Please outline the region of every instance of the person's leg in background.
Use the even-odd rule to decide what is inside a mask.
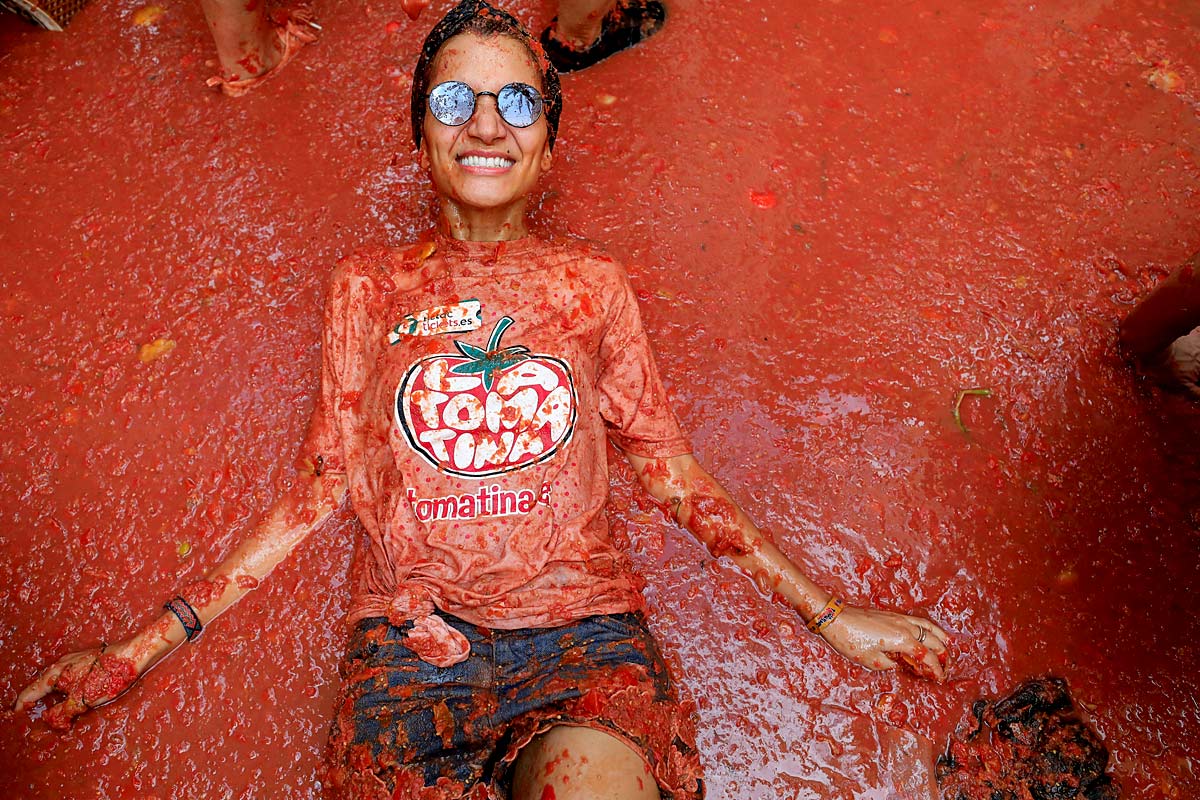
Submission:
[[[589,67],[614,54],[633,46],[656,33],[665,23],[666,9],[661,0],[559,0],[557,19],[541,34],[541,41],[549,58],[561,72],[569,72]]]
[[[304,44],[314,41],[317,27],[302,14],[295,12],[279,12],[274,19],[268,17],[264,0],[199,0],[213,38],[219,61],[219,75],[209,80],[209,85],[218,86],[229,96],[244,94],[260,80],[287,62]]]
[[[580,50],[587,48],[600,36],[603,21],[616,4],[616,0],[560,0],[557,21],[554,27],[557,38],[574,48]]]

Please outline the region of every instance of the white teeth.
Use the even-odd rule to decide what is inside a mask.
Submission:
[[[488,157],[469,155],[460,158],[460,163],[469,167],[498,168],[507,168],[516,162],[510,159],[502,157]]]

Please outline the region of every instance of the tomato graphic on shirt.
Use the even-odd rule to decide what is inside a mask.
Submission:
[[[571,439],[576,421],[577,401],[570,365],[560,358],[532,353],[522,344],[500,348],[500,339],[515,320],[507,316],[498,321],[485,349],[455,339],[457,353],[427,357],[411,365],[396,391],[395,417],[411,448],[444,473],[471,478],[482,478],[519,470],[549,459]]]

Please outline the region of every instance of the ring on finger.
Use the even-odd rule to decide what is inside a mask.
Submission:
[[[923,627],[918,627],[918,633],[916,639],[917,643],[923,643],[925,640],[927,634],[927,630]]]

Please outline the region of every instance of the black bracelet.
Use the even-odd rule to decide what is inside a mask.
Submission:
[[[184,628],[187,641],[191,642],[201,634],[203,627],[199,617],[189,603],[181,596],[177,596],[164,605],[164,609],[174,614]]]

